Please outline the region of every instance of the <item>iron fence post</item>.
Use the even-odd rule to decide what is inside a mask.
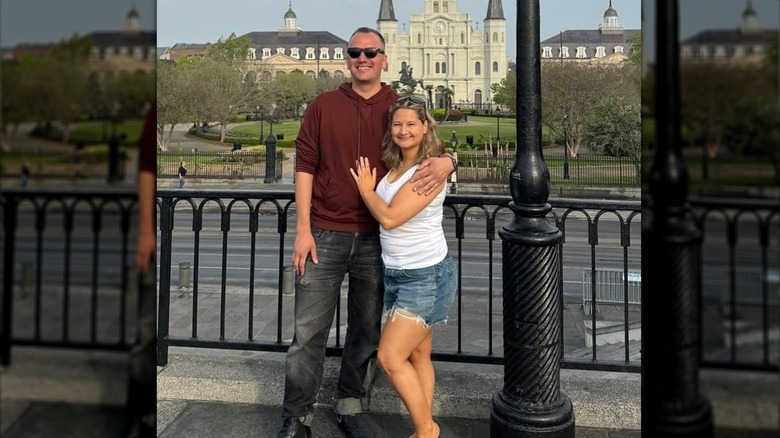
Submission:
[[[656,45],[656,106],[655,115],[658,140],[648,182],[647,208],[649,217],[643,220],[642,239],[643,280],[641,317],[642,331],[641,429],[643,435],[657,437],[713,437],[713,420],[709,401],[699,392],[698,373],[700,361],[700,316],[699,307],[701,248],[701,232],[688,214],[688,174],[680,149],[679,117],[680,113],[678,34],[678,2],[674,0],[656,1],[655,31]]]
[[[518,134],[515,162],[510,173],[511,209],[514,213],[513,221],[501,228],[503,264],[504,377],[503,389],[493,395],[491,407],[491,437],[574,437],[574,414],[571,401],[560,390],[560,361],[562,350],[560,313],[562,309],[560,289],[562,232],[545,218],[552,208],[549,202],[549,171],[542,158],[541,89],[539,48],[539,0],[518,2],[517,21],[517,77],[525,79],[518,82],[516,91]],[[520,129],[519,120],[525,124],[525,129]]]
[[[3,221],[5,241],[4,248],[3,279],[2,308],[2,326],[0,329],[0,363],[6,366],[10,364],[11,345],[10,344],[11,339],[13,296],[15,239],[17,222],[17,208],[18,198],[12,194],[4,195],[6,199],[2,206]]]
[[[167,338],[169,334],[169,324],[170,302],[172,247],[173,210],[172,197],[162,197],[160,207],[160,219],[159,223],[160,231],[160,258],[159,281],[159,296],[157,354],[157,365],[162,366],[166,365],[168,360],[168,351]]]
[[[271,133],[266,140],[265,144],[266,148],[266,172],[264,180],[264,183],[271,183],[276,182],[276,167],[275,163],[276,159],[276,139]]]

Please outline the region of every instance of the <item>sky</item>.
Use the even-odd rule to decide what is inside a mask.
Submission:
[[[75,34],[84,35],[96,31],[115,31],[124,28],[128,13],[134,5],[139,15],[141,26],[144,30],[153,31],[155,27],[155,0],[0,0],[0,46],[11,47],[21,43],[55,43],[71,37]]]
[[[288,0],[158,0],[158,46],[171,46],[177,43],[200,43],[213,42],[234,32],[239,36],[252,31],[270,31],[278,29],[283,23],[283,17],[289,6]],[[298,25],[304,30],[325,30],[347,40],[354,29],[361,26],[376,27],[379,10],[380,0],[292,0],[292,9],[296,13]],[[572,29],[597,29],[609,4],[609,0],[540,0],[540,39],[544,40],[557,34],[561,31]],[[625,29],[640,29],[640,0],[611,0]],[[510,58],[514,58],[516,37],[516,2],[512,0],[503,0],[504,15],[507,20],[507,47]],[[424,0],[393,0],[395,14],[400,26],[408,21],[410,15],[424,11]],[[479,28],[483,29],[482,23],[487,11],[488,0],[458,0],[458,11],[471,14],[471,19],[479,23]]]

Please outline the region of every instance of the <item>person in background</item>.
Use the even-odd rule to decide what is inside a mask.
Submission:
[[[377,223],[363,202],[348,171],[361,155],[379,163],[382,140],[387,128],[389,108],[399,97],[387,84],[380,82],[381,71],[387,66],[383,36],[372,28],[361,27],[351,35],[345,60],[352,79],[335,90],[319,94],[308,107],[296,143],[295,197],[297,218],[292,264],[299,277],[295,295],[295,333],[285,361],[285,389],[282,410],[283,423],[277,438],[310,437],[316,397],[322,381],[326,346],[344,276],[348,274],[349,288],[346,302],[348,323],[336,392],[335,408],[338,425],[348,437],[374,437],[376,429],[363,413],[362,400],[366,393],[363,385],[370,360],[379,342],[383,300],[383,270]],[[421,165],[420,178],[415,187],[423,194],[444,182],[453,169],[453,161],[448,157],[431,158]],[[381,165],[377,172],[383,176],[387,170]]]
[[[435,128],[435,121],[426,109],[424,100],[412,96],[400,98],[390,109],[390,126],[383,142],[382,160],[390,170],[376,185],[377,172],[367,157],[360,157],[355,170],[350,169],[361,196],[371,213],[380,225],[380,237],[384,267],[384,303],[389,313],[380,339],[377,360],[407,408],[415,427],[414,438],[439,437],[440,430],[432,417],[432,406],[435,383],[435,374],[431,359],[432,343],[432,325],[446,323],[448,311],[454,299],[457,286],[457,272],[455,263],[449,253],[442,225],[443,213],[442,205],[446,196],[445,183],[440,183],[430,194],[421,196],[414,192],[411,177],[425,159],[438,153],[441,147]]]
[[[183,161],[181,161],[180,166],[178,170],[179,188],[183,187],[185,183],[185,177],[187,172],[186,163]]]
[[[30,175],[30,170],[27,164],[28,163],[23,163],[20,172],[20,187],[27,187]]]
[[[127,425],[125,438],[151,438],[156,436],[156,249],[155,204],[156,182],[156,106],[154,102],[147,113],[139,145],[137,192],[138,212],[138,230],[135,261],[137,271],[139,275],[139,304],[136,343],[130,351],[127,402]]]

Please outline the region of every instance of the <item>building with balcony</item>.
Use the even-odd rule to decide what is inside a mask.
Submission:
[[[619,17],[610,0],[609,5],[604,13],[602,22],[598,29],[585,29],[565,30],[554,36],[543,40],[540,45],[542,62],[574,62],[598,64],[603,63],[619,63],[627,58],[632,44],[629,38],[634,34],[641,31],[641,29],[625,29],[619,21]]]
[[[761,27],[756,10],[752,7],[752,0],[748,0],[743,12],[739,26],[731,29],[707,29],[700,31],[681,41],[680,48],[680,61],[687,62],[732,63],[756,63],[763,62],[769,52],[772,42],[777,39],[777,29],[766,30]]]

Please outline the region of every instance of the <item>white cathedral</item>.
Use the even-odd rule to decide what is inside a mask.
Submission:
[[[463,107],[490,108],[492,100],[491,84],[501,82],[507,75],[506,23],[501,0],[486,0],[487,10],[481,29],[478,22],[472,21],[471,14],[458,11],[458,0],[423,0],[424,12],[410,15],[408,22],[400,26],[395,14],[392,0],[381,0],[376,29],[385,37],[388,68],[382,73],[382,80],[388,84],[401,80],[402,72],[411,73],[411,79],[423,82],[414,86],[416,93],[427,97],[428,93],[423,87],[432,87],[431,99],[434,107],[447,107],[447,97],[451,96],[450,104]],[[347,79],[349,73],[345,65],[345,49],[349,42],[327,31],[307,31],[299,28],[291,0],[282,25],[277,31],[254,31],[244,35],[252,42],[244,72],[250,80],[269,80],[276,74],[298,70],[313,78],[324,76]],[[174,61],[187,54],[201,56],[208,51],[209,44],[177,44],[168,51],[168,57]]]
[[[381,0],[377,29],[385,37],[388,66],[381,79],[388,83],[399,80],[402,74],[410,72],[412,80],[423,81],[415,87],[418,94],[426,94],[421,86],[432,86],[434,107],[444,107],[446,103],[445,87],[451,90],[453,105],[480,107],[492,102],[491,84],[500,82],[506,77],[508,66],[506,39],[506,21],[503,11],[502,0],[487,0],[487,12],[481,29],[473,24],[471,14],[458,11],[458,0],[424,0],[424,12],[410,15],[408,23],[400,28],[394,12],[393,0]]]

